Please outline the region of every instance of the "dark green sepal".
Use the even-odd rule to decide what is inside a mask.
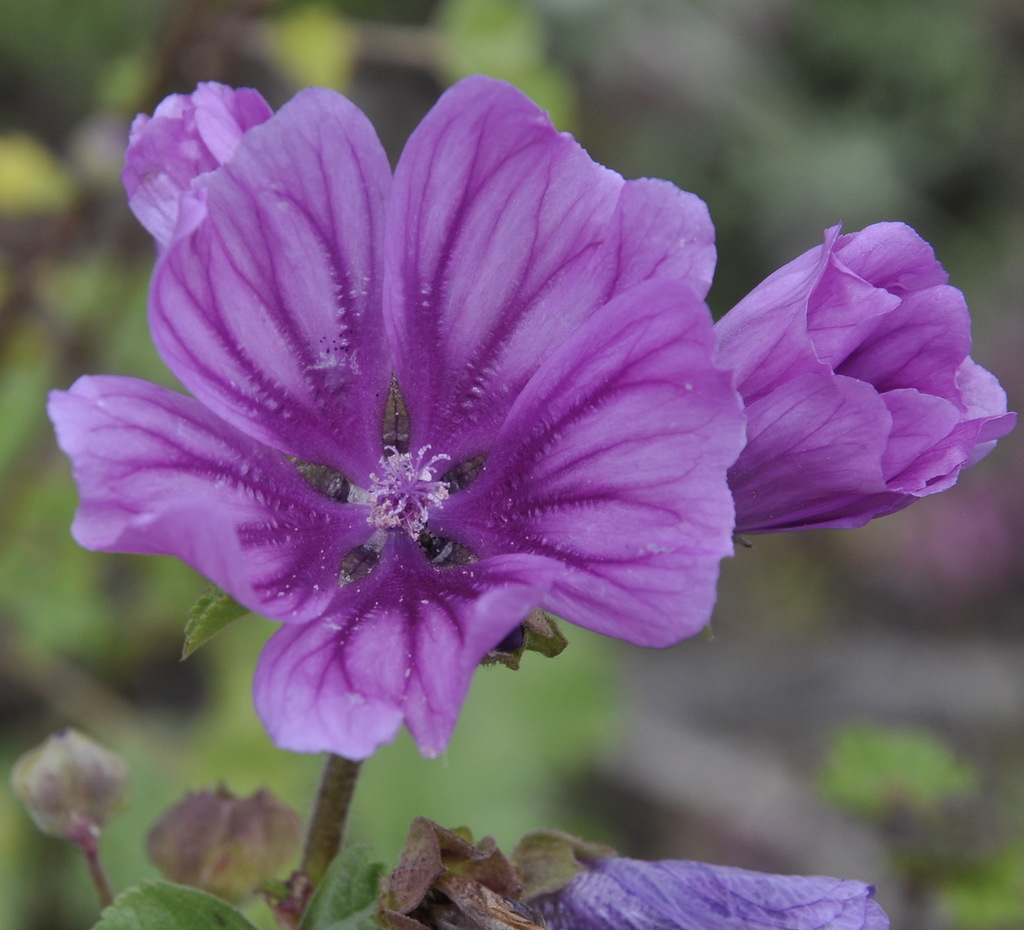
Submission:
[[[585,841],[563,831],[551,829],[541,829],[527,834],[520,840],[510,858],[521,874],[524,885],[524,898],[528,901],[539,895],[555,893],[569,883],[573,877],[585,869],[584,861],[615,856],[615,850],[607,845]]]
[[[557,656],[568,646],[569,642],[560,629],[557,622],[559,618],[538,608],[529,614],[522,624],[523,638],[521,645],[515,650],[508,652],[494,650],[485,656],[481,664],[486,665],[501,664],[516,671],[519,667],[524,652],[534,652],[549,658]]]

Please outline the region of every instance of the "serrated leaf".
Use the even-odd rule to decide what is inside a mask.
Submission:
[[[145,882],[118,895],[113,904],[104,910],[93,930],[257,930],[240,912],[221,900],[198,890],[165,882]]]
[[[363,849],[354,847],[343,851],[335,858],[317,889],[302,920],[299,930],[380,930],[380,926],[374,917],[377,909],[380,880],[384,872],[384,865],[369,861],[368,853]]]
[[[210,585],[188,612],[182,654],[182,659],[187,658],[223,628],[235,620],[247,614],[249,610],[240,604],[224,591],[215,585]]]

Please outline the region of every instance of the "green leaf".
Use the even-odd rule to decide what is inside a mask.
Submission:
[[[215,585],[211,585],[200,597],[188,612],[182,658],[187,658],[217,633],[230,623],[248,613],[249,610],[234,600],[231,596]]]
[[[561,830],[542,829],[530,832],[521,839],[512,854],[512,860],[521,873],[524,886],[524,898],[528,900],[539,895],[553,893],[564,887],[585,868],[581,861],[612,857],[617,854],[613,848],[603,844],[587,842]]]
[[[441,37],[439,64],[444,77],[452,83],[467,75],[483,73],[511,82],[549,112],[553,123],[560,129],[572,131],[575,121],[575,101],[571,83],[563,72],[546,60],[543,24],[530,5],[520,0],[443,0],[437,9],[435,22]]]
[[[377,908],[380,880],[384,872],[384,866],[368,860],[368,851],[357,847],[346,849],[336,857],[316,891],[300,925],[300,930],[379,930],[380,926],[374,918]]]
[[[113,904],[104,910],[93,930],[257,930],[240,912],[221,900],[198,890],[165,882],[145,882],[118,895]]]
[[[266,34],[270,52],[275,62],[296,86],[322,86],[342,90],[348,83],[355,66],[358,49],[357,31],[325,3],[308,3],[288,10],[268,24]]]
[[[876,726],[860,725],[847,727],[839,732],[826,760],[820,779],[820,787],[829,799],[848,810],[873,818],[883,817],[895,810],[904,809],[925,813],[937,809],[946,800],[969,793],[975,786],[973,770],[955,757],[947,745],[938,736],[923,730],[893,730]]]
[[[990,859],[964,871],[946,884],[939,893],[954,918],[954,925],[962,930],[1001,930],[1005,928],[1024,926],[1024,845],[1006,849]]]

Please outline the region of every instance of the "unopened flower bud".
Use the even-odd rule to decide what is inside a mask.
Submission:
[[[256,891],[262,883],[274,877],[298,849],[302,830],[301,820],[293,810],[263,789],[247,798],[237,798],[222,785],[214,791],[191,793],[164,814],[148,834],[147,855],[170,880],[204,890],[236,904]]]
[[[93,842],[110,818],[125,806],[128,800],[129,769],[123,759],[76,730],[68,729],[51,736],[42,744],[21,756],[12,768],[13,791],[25,805],[39,829],[48,834],[65,838],[81,845]]]

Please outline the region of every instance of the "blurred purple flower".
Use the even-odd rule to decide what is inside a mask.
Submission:
[[[1006,395],[994,377],[970,359],[970,321],[962,293],[947,284],[947,276],[928,244],[904,224],[882,223],[842,237],[837,226],[826,232],[824,244],[807,252],[764,280],[716,325],[723,363],[734,369],[746,406],[748,443],[729,474],[737,509],[737,532],[773,531],[814,527],[856,527],[953,485],[961,469],[979,461],[1015,424],[1015,415],[1006,413]]]
[[[649,862],[613,857],[593,860],[560,891],[531,900],[529,904],[543,916],[548,930],[791,930],[887,930],[890,921],[872,897],[874,888],[861,882],[822,877],[782,876],[682,860]]]
[[[714,364],[715,340],[704,298],[714,265],[713,229],[702,201],[661,181],[624,179],[595,163],[517,90],[487,78],[471,78],[446,93],[410,139],[393,175],[369,120],[345,98],[326,90],[304,90],[272,117],[256,93],[205,84],[190,97],[173,97],[134,124],[124,177],[132,208],[156,239],[160,253],[150,293],[150,325],[157,349],[195,399],[132,378],[86,377],[51,398],[50,413],[82,494],[73,535],[89,549],[178,555],[248,607],[284,623],[263,651],[254,684],[256,707],[273,739],[283,748],[364,758],[406,723],[424,754],[437,755],[447,743],[475,666],[537,606],[583,626],[642,645],[663,646],[699,631],[711,613],[719,560],[731,551],[733,508],[725,474],[743,443],[742,411],[729,374]]]

